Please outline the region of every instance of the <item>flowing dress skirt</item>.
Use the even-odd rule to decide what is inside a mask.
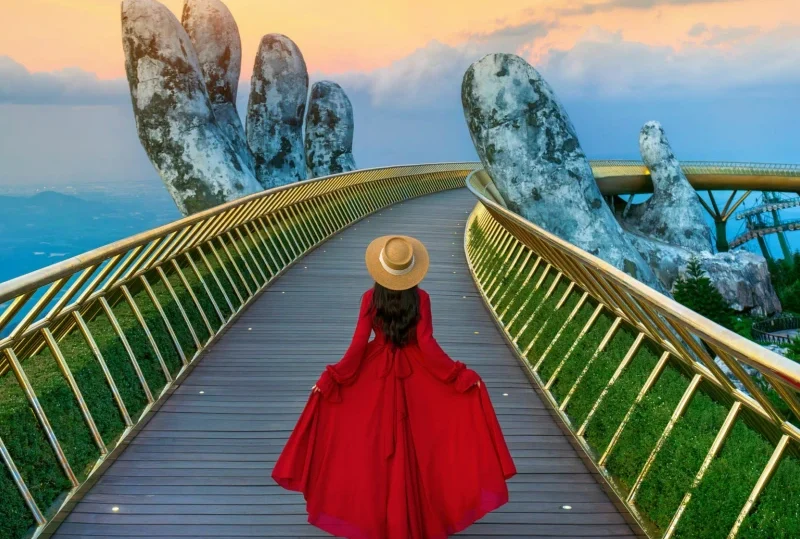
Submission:
[[[286,489],[302,492],[306,500],[309,522],[332,535],[354,539],[424,539],[445,538],[460,531],[508,501],[507,479],[517,473],[484,383],[463,391],[434,377],[422,364],[425,360],[419,347],[414,344],[395,350],[381,342],[373,341],[368,344],[361,369],[353,383],[336,389],[341,393],[334,403],[315,391],[310,397],[272,473],[274,480]]]

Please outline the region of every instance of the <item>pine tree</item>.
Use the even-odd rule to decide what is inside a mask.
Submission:
[[[732,329],[733,321],[733,312],[721,294],[714,285],[701,267],[698,259],[693,257],[687,266],[686,274],[676,281],[674,289],[675,300],[699,314],[727,328]]]

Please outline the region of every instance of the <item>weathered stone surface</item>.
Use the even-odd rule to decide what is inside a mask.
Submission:
[[[704,216],[704,211],[699,202],[695,191],[681,170],[680,164],[674,155],[663,128],[659,122],[647,122],[641,130],[639,142],[641,155],[651,174],[654,190],[652,197],[640,204],[634,204],[620,217],[623,225],[626,229],[693,251],[714,251],[712,235]]]
[[[357,169],[352,152],[354,128],[353,110],[350,100],[342,88],[334,82],[321,81],[312,85],[305,122],[305,149],[308,174],[310,178],[351,171]]]
[[[154,0],[124,0],[122,4],[122,32],[127,74],[138,133],[143,146],[182,213],[190,214],[260,190],[260,185],[239,158],[213,114],[198,60],[190,39],[178,20],[166,7]]]
[[[278,34],[269,34],[262,38],[255,61],[248,107],[246,133],[249,146],[255,158],[257,180],[266,188],[270,188],[306,179],[305,155],[303,145],[302,129],[308,90],[308,77],[306,65],[299,49],[288,37]]]
[[[242,161],[255,174],[255,163],[248,147],[243,126],[236,108],[236,99],[241,66],[241,40],[237,24],[227,7],[219,0],[185,0],[181,20],[194,46],[205,81],[208,94],[215,117]]]
[[[766,261],[763,257],[743,250],[713,254],[708,251],[695,252],[631,233],[629,237],[667,289],[672,290],[677,279],[685,274],[687,265],[693,256],[698,259],[702,268],[725,299],[736,312],[752,312],[761,315],[769,315],[781,311],[781,305],[772,285]]]
[[[602,198],[585,155],[581,148],[571,121],[549,85],[534,68],[518,56],[507,54],[491,54],[472,64],[465,74],[462,86],[462,102],[467,123],[478,154],[484,166],[511,210],[571,243],[599,257],[661,292],[666,291],[629,239]]]

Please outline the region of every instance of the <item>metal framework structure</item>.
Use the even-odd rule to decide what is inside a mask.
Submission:
[[[731,333],[658,294],[619,271],[510,213],[477,163],[446,163],[369,169],[310,180],[255,194],[103,247],[0,284],[0,376],[12,376],[24,394],[28,406],[71,487],[51,508],[38,504],[6,445],[0,440],[0,457],[37,525],[35,537],[70,507],[72,498],[100,475],[141,425],[195,365],[200,355],[266,287],[303,255],[354,222],[393,203],[443,190],[462,187],[469,174],[468,186],[480,200],[470,218],[506,256],[505,275],[522,270],[518,260],[534,256],[551,271],[597,300],[616,320],[604,344],[624,322],[640,335],[618,369],[619,373],[646,339],[663,348],[662,359],[640,394],[642,398],[668,362],[677,361],[692,369],[695,377],[673,420],[677,420],[701,382],[708,382],[736,401],[696,480],[700,479],[739,415],[748,415],[776,441],[776,450],[730,535],[734,534],[787,449],[800,442],[800,429],[782,417],[742,366],[747,365],[760,371],[796,415],[800,415],[800,367]],[[101,455],[84,481],[73,469],[26,372],[26,360],[44,350],[49,351]],[[686,174],[697,189],[734,189],[797,190],[800,167],[685,163]],[[90,350],[126,428],[117,440],[103,439],[63,347],[64,338],[76,335]],[[132,414],[93,330],[99,319],[121,344],[148,403],[139,414]],[[647,192],[649,179],[641,162],[595,162],[591,163],[604,194]],[[165,384],[158,392],[149,386],[136,352],[113,310],[121,304],[131,311],[163,373]],[[464,242],[472,272],[491,310],[501,280],[485,270],[484,249],[473,249],[469,233]],[[180,370],[170,373],[155,335],[154,322],[166,329],[169,343],[180,359]],[[746,391],[737,388],[722,372],[711,356],[716,355],[743,383]],[[194,350],[183,350],[176,331],[179,324],[190,331]],[[156,322],[143,317],[144,302],[155,309]],[[188,310],[198,311],[203,322],[192,324]],[[635,515],[635,491],[624,496]],[[539,379],[534,365],[530,375],[547,391],[547,381]],[[653,458],[669,433],[670,425],[653,451]],[[547,392],[555,408],[565,417],[562,406]],[[595,459],[600,470],[610,450]],[[516,346],[515,336],[503,325],[509,340]],[[573,431],[581,441],[585,424]],[[651,457],[637,482],[648,472]],[[159,296],[156,287],[168,292]]]
[[[192,368],[205,348],[268,286],[299,258],[344,228],[374,212],[398,202],[439,191],[463,187],[465,178],[475,167],[475,163],[446,163],[369,169],[315,179],[268,190],[202,212],[0,284],[0,330],[6,329],[0,342],[0,375],[14,375],[72,488],[57,507],[41,507],[34,498],[5,444],[0,438],[0,456],[39,527],[33,536],[39,535],[53,518],[63,510],[81,485],[25,372],[25,360],[47,346],[80,407],[83,417],[101,454],[85,483],[91,482],[107,459],[121,449],[131,433],[169,393],[171,387]],[[59,343],[65,336],[76,331],[82,335],[100,365],[127,428],[116,443],[103,439]],[[124,345],[149,402],[139,417],[131,417],[88,323],[101,314]],[[135,315],[162,367],[167,383],[159,395],[151,391],[112,308],[119,302],[126,302]],[[140,309],[141,300],[153,302],[183,362],[180,372],[173,377],[165,366],[162,354]],[[190,358],[181,347],[173,326],[179,320],[170,320],[153,290],[156,278],[163,283],[193,337],[198,351]],[[185,312],[190,301],[200,314],[211,338],[202,343]],[[187,280],[196,278],[214,309],[207,313]],[[178,276],[183,289],[176,291],[167,274]],[[224,310],[217,300],[221,295],[229,309]],[[219,319],[219,327],[209,321]]]
[[[800,207],[800,197],[795,197],[788,199],[781,199],[775,192],[764,192],[762,204],[737,214],[737,220],[746,219],[747,231],[734,239],[731,243],[732,248],[756,238],[765,258],[772,260],[771,254],[764,239],[767,235],[776,234],[785,260],[791,261],[791,249],[784,232],[800,230],[800,219],[785,221],[780,218],[779,211],[793,208]],[[762,214],[771,214],[771,222],[763,220]]]
[[[479,200],[467,223],[464,247],[473,277],[488,309],[529,374],[613,491],[646,530],[650,527],[635,504],[638,490],[677,421],[681,418],[701,384],[730,405],[727,418],[717,434],[694,480],[695,486],[701,482],[712,461],[721,449],[736,420],[743,419],[763,433],[775,444],[774,451],[727,536],[734,537],[787,451],[798,452],[800,429],[778,411],[759,383],[744,367],[758,371],[797,418],[800,419],[800,365],[774,353],[731,332],[660,294],[614,267],[549,233],[509,211],[486,194],[487,173],[477,169],[467,180],[468,187]],[[667,364],[673,364],[690,375],[691,381],[632,487],[626,490],[615,482],[605,465],[636,407],[653,387]],[[554,372],[545,379],[540,370],[549,348],[538,357],[530,357],[533,342],[521,350],[519,338],[545,300],[553,294],[559,281],[570,283],[554,310],[563,309],[568,296],[577,292],[582,297],[556,334],[556,341],[587,299],[593,298],[597,307]],[[603,454],[596,454],[585,438],[587,426],[603,400],[642,346],[646,344],[661,351],[660,358]],[[623,325],[631,329],[636,338],[599,395],[582,425],[573,424],[566,412],[567,405],[601,352]],[[517,314],[497,309],[503,296],[500,292],[503,279],[519,279],[525,270],[529,282],[538,266],[545,268],[534,287],[541,287],[548,273],[556,277],[529,319],[520,326]],[[591,358],[564,398],[560,402],[551,389],[557,374],[603,312],[613,318],[613,322]],[[671,537],[691,497],[691,490],[685,496],[663,537]],[[490,260],[494,257],[502,262],[493,267]],[[482,239],[476,240],[476,230]]]
[[[706,190],[710,204],[698,195],[699,202],[715,221],[717,251],[724,252],[742,243],[738,238],[729,245],[727,239],[727,224],[733,214],[750,195],[753,191],[776,192],[792,192],[800,194],[800,165],[720,162],[682,162],[681,167],[689,182],[698,192]],[[595,178],[602,193],[607,196],[629,195],[626,205],[630,204],[635,194],[649,193],[654,191],[648,168],[640,161],[606,160],[590,162]],[[724,205],[720,207],[715,198],[714,191],[732,191]]]

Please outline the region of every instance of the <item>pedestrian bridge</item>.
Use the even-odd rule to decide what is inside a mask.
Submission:
[[[324,535],[306,523],[303,496],[280,489],[270,478],[271,469],[324,365],[338,360],[350,342],[361,293],[372,284],[362,261],[366,245],[375,236],[399,232],[420,238],[429,248],[432,266],[422,286],[431,293],[436,338],[448,353],[478,371],[487,384],[520,474],[510,480],[511,502],[459,535],[477,537],[797,537],[800,533],[800,429],[800,366],[725,330],[506,210],[485,173],[472,162],[364,170],[295,184],[253,195],[107,246],[0,285],[0,537],[312,537]],[[742,189],[748,173],[755,187],[786,179],[784,169],[750,169],[714,164],[689,175],[701,188]],[[614,194],[614,176],[648,190],[641,164],[595,163],[603,190]]]

